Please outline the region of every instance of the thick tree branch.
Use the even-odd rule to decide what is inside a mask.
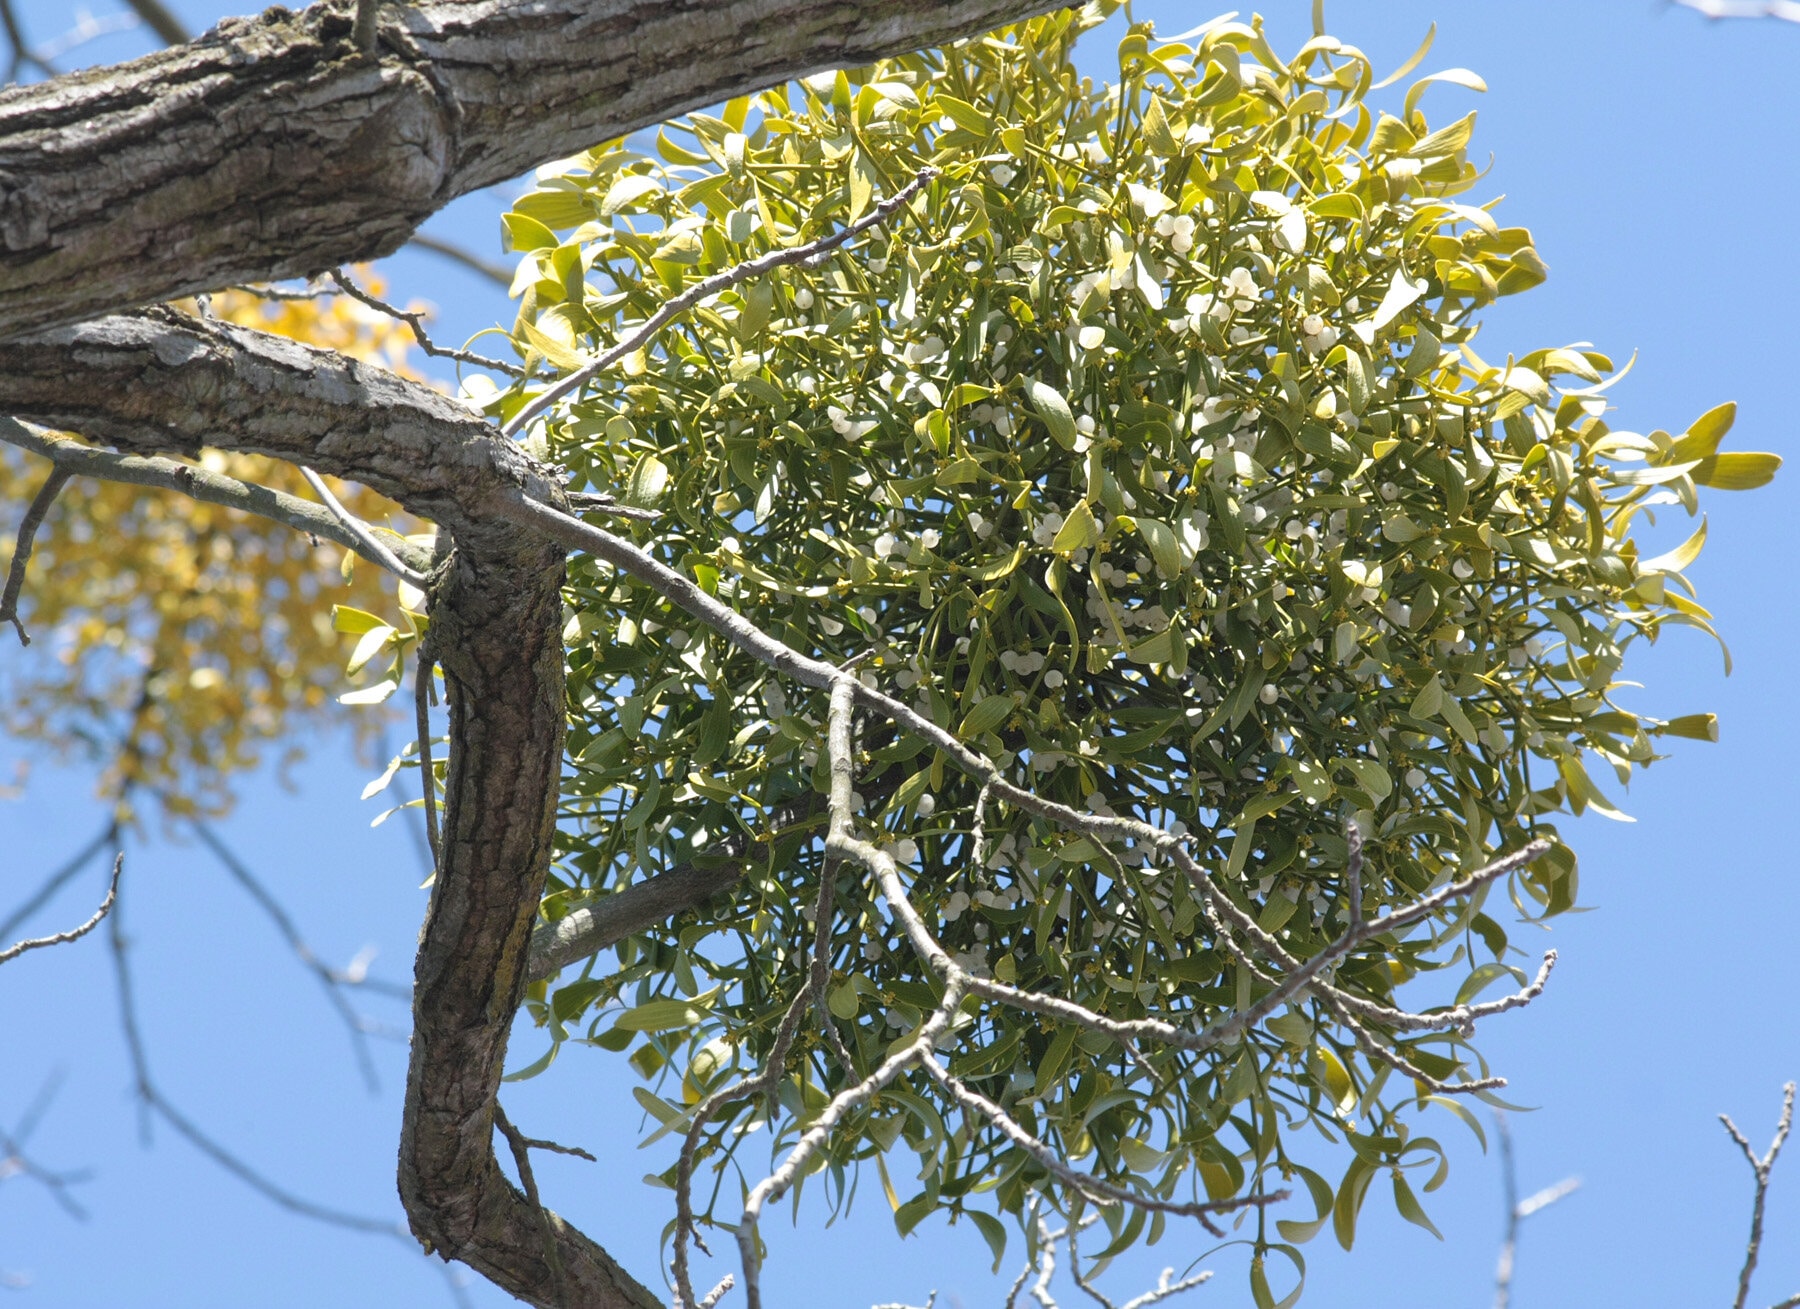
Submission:
[[[414,969],[414,1028],[400,1150],[400,1191],[414,1234],[433,1251],[461,1260],[505,1290],[536,1305],[575,1304],[603,1309],[651,1309],[660,1302],[591,1240],[535,1206],[505,1177],[494,1155],[494,1107],[512,1018],[524,993],[526,953],[551,857],[563,741],[562,547],[501,519],[492,507],[515,492],[561,499],[554,482],[518,448],[449,397],[365,365],[268,334],[159,311],[102,319],[0,350],[0,409],[143,452],[196,451],[202,445],[275,457],[367,484],[440,527],[453,544],[431,593],[433,653],[444,673],[452,748],[445,782],[438,871]],[[546,1227],[555,1237],[553,1259],[545,1246]]]
[[[685,111],[805,74],[943,43],[1057,6],[1044,0],[720,0],[700,5],[651,0],[431,0],[382,10],[378,58],[358,51],[349,5],[342,0],[295,14],[276,6],[253,18],[226,21],[197,40],[121,65],[0,91],[0,338],[233,284],[283,279],[394,252],[428,216],[455,197]]]

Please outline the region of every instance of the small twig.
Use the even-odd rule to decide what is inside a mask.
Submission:
[[[35,536],[53,502],[71,475],[59,466],[53,468],[31,502],[19,529],[4,591],[0,596],[0,620],[11,621],[23,646],[30,646],[31,640],[17,614],[17,606],[33,549]]]
[[[40,1165],[25,1152],[26,1144],[43,1114],[53,1100],[61,1080],[60,1074],[52,1074],[11,1132],[0,1131],[0,1182],[11,1176],[25,1176],[43,1185],[61,1208],[72,1217],[84,1221],[89,1215],[70,1193],[70,1188],[92,1177],[91,1169],[57,1172]]]
[[[407,566],[384,544],[375,537],[369,526],[353,515],[340,503],[317,473],[309,467],[300,466],[301,473],[333,514],[358,540],[367,552],[377,557],[387,569],[423,592],[429,585],[429,579],[422,573]]]
[[[1784,1087],[1783,1106],[1772,1143],[1759,1160],[1746,1138],[1729,1116],[1721,1114],[1720,1120],[1731,1137],[1739,1146],[1755,1177],[1755,1188],[1751,1228],[1746,1254],[1740,1273],[1733,1309],[1744,1309],[1748,1298],[1752,1277],[1759,1258],[1767,1193],[1773,1167],[1792,1127],[1797,1083],[1789,1082]],[[1784,1302],[1780,1309],[1800,1303],[1799,1295]]]
[[[555,1224],[548,1210],[542,1204],[529,1157],[530,1148],[547,1144],[526,1137],[511,1124],[497,1098],[494,1103],[494,1125],[507,1140],[527,1201],[538,1215],[543,1229],[546,1259],[553,1273],[559,1309],[569,1309],[564,1271],[556,1236]],[[592,1161],[594,1157],[583,1151],[555,1146],[561,1152],[579,1155]]]
[[[417,751],[420,762],[422,801],[428,846],[432,856],[434,876],[441,860],[439,825],[437,811],[430,717],[430,700],[435,663],[424,653],[423,642],[416,661],[415,678],[415,711],[417,735]]]
[[[940,171],[930,166],[920,169],[912,181],[864,215],[836,233],[790,249],[777,250],[742,263],[693,285],[678,295],[666,300],[648,320],[588,363],[560,379],[521,408],[501,429],[509,436],[515,436],[552,405],[652,339],[668,323],[707,298],[778,267],[790,265],[816,266],[838,247],[859,234],[885,221]]]
[[[183,44],[191,39],[190,33],[177,17],[158,0],[124,0],[136,14],[161,40],[170,45]]]
[[[21,68],[27,66],[34,67],[47,78],[55,77],[59,71],[46,58],[34,52],[24,37],[11,0],[0,0],[0,26],[12,51],[5,78],[6,83],[15,81]]]
[[[75,855],[46,879],[32,896],[0,924],[0,940],[8,938],[56,895],[64,885],[79,873],[99,851],[116,842],[118,827],[117,823],[109,820],[94,838]]]
[[[361,1075],[371,1094],[379,1089],[379,1080],[366,1039],[371,1024],[355,1012],[340,989],[348,985],[366,985],[401,1000],[410,999],[410,989],[377,983],[330,967],[314,953],[281,903],[204,821],[190,818],[191,828],[233,879],[252,897],[277,929],[297,959],[314,974],[349,1033]]]
[[[1363,922],[1363,889],[1362,884],[1363,862],[1363,843],[1361,829],[1352,817],[1346,824],[1346,836],[1348,852],[1345,877],[1349,921],[1353,924]]]
[[[1508,1309],[1521,1225],[1525,1219],[1571,1194],[1581,1185],[1578,1178],[1567,1178],[1522,1200],[1518,1196],[1512,1138],[1509,1123],[1504,1113],[1497,1113],[1495,1117],[1506,1211],[1505,1230],[1496,1269],[1494,1309]]]
[[[127,944],[118,914],[110,915],[108,929],[112,949],[121,1024],[141,1112],[157,1116],[213,1161],[280,1207],[330,1225],[391,1237],[414,1249],[416,1245],[406,1228],[388,1221],[361,1216],[320,1205],[297,1196],[267,1178],[212,1139],[167,1100],[152,1079],[136,1013],[135,993],[129,970]]]
[[[422,232],[415,232],[408,244],[448,259],[461,265],[504,287],[510,287],[513,275],[512,271],[499,264],[486,260],[454,243]]]
[[[29,951],[73,942],[88,934],[108,916],[115,904],[124,856],[120,853],[115,860],[106,897],[91,917],[76,928],[43,937],[23,940],[0,952],[0,964],[6,963]]]
[[[381,300],[356,284],[342,268],[331,270],[328,275],[342,291],[361,303],[409,326],[418,344],[428,355],[449,358],[475,366],[501,372],[516,378],[526,377],[525,371],[518,366],[469,351],[437,346],[423,328],[423,313],[403,311]]]
[[[289,303],[310,302],[330,293],[326,288],[310,282],[306,288],[296,291],[289,290],[269,285],[240,284],[227,288],[263,300],[278,303]]]
[[[853,1057],[838,1031],[830,1009],[827,988],[831,972],[830,952],[831,924],[835,894],[835,883],[840,861],[829,856],[823,862],[820,891],[815,904],[815,928],[809,976],[809,986],[816,1017],[847,1078],[854,1080],[858,1077]]]

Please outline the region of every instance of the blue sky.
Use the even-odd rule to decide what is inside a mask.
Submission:
[[[1796,812],[1795,596],[1790,471],[1762,492],[1711,497],[1711,543],[1691,572],[1737,660],[1727,680],[1715,646],[1680,631],[1627,667],[1650,713],[1718,712],[1719,744],[1680,743],[1628,793],[1629,826],[1591,818],[1567,827],[1583,861],[1583,913],[1560,920],[1548,936],[1563,962],[1541,1003],[1483,1030],[1482,1047],[1532,1113],[1514,1116],[1521,1186],[1528,1191],[1578,1173],[1583,1189],[1526,1225],[1513,1304],[1528,1309],[1607,1303],[1653,1306],[1728,1302],[1749,1217],[1750,1174],[1714,1120],[1724,1110],[1764,1145],[1786,1080],[1800,1076],[1793,955],[1800,900],[1787,818]],[[1503,219],[1531,227],[1552,274],[1546,286],[1490,311],[1481,345],[1487,357],[1584,340],[1638,365],[1614,391],[1616,427],[1678,429],[1722,399],[1740,404],[1734,446],[1791,454],[1799,331],[1800,27],[1771,22],[1718,24],[1651,2],[1340,1],[1328,7],[1329,30],[1393,68],[1436,20],[1439,39],[1420,72],[1463,65],[1487,78],[1487,94],[1437,87],[1423,103],[1435,120],[1480,110],[1472,156],[1495,161],[1478,199],[1504,192]],[[16,1302],[40,1306],[437,1305],[453,1302],[441,1273],[396,1240],[339,1232],[276,1208],[161,1127],[141,1144],[103,935],[0,968],[0,1125],[10,1127],[51,1075],[61,1088],[30,1145],[42,1164],[95,1171],[74,1193],[91,1217],[75,1222],[25,1178],[0,1184],[0,1269],[30,1277]],[[399,1221],[391,1178],[405,1047],[377,1039],[378,1092],[364,1089],[342,1025],[255,906],[199,845],[153,833],[132,847],[126,912],[146,1038],[161,1087],[182,1110],[299,1196]],[[280,895],[320,955],[338,964],[375,945],[374,974],[404,980],[424,900],[416,854],[400,823],[369,830],[381,802],[356,800],[370,768],[323,741],[291,790],[257,776],[222,833]],[[1343,1255],[1325,1234],[1308,1247],[1311,1306],[1485,1305],[1502,1221],[1498,1172],[1448,1118],[1437,1127],[1456,1164],[1447,1186],[1426,1201],[1443,1243],[1370,1201],[1355,1254]],[[509,1113],[528,1132],[590,1147],[602,1162],[545,1159],[538,1176],[549,1200],[651,1282],[668,1194],[643,1187],[630,1073],[601,1051],[569,1050],[549,1075],[508,1091]],[[873,1187],[848,1222],[767,1223],[769,1303],[855,1307],[898,1299],[997,1307],[1005,1293],[975,1232],[931,1223],[902,1243]],[[101,824],[89,777],[38,763],[22,796],[0,802],[0,914]],[[395,294],[437,303],[444,337],[456,339],[511,313],[491,286],[426,255],[389,261]],[[1755,1305],[1800,1292],[1800,1146],[1775,1181]],[[498,219],[513,188],[495,188],[432,219],[427,228],[498,258]],[[1118,1265],[1111,1285],[1126,1297],[1204,1251],[1175,1238]],[[98,865],[29,926],[44,931],[86,916],[103,877]],[[1220,1276],[1187,1304],[1248,1305],[1240,1264],[1229,1250],[1207,1262]],[[1309,5],[1288,2],[1268,15],[1276,48],[1293,49],[1309,34]],[[1135,8],[1173,32],[1212,16],[1212,8],[1163,2]],[[20,11],[40,39],[68,24],[64,0],[26,0]],[[110,61],[145,48],[130,32],[82,47],[81,58]],[[175,6],[196,29],[227,11],[196,2]],[[369,995],[369,1014],[402,1024],[403,1007]],[[1103,33],[1090,54],[1098,75],[1112,53]],[[1684,518],[1661,525],[1671,545],[1689,530]],[[516,1050],[529,1059],[540,1038],[522,1030]],[[472,1304],[508,1302],[476,1284]]]

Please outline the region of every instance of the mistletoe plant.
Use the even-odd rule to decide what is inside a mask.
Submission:
[[[1612,361],[1584,345],[1487,360],[1475,349],[1480,309],[1545,277],[1529,233],[1466,201],[1473,113],[1432,129],[1419,105],[1434,83],[1482,90],[1466,70],[1421,77],[1384,113],[1366,56],[1322,32],[1284,60],[1254,24],[1217,21],[1173,41],[1130,27],[1110,85],[1078,74],[1072,46],[1113,9],[1101,2],[938,51],[818,76],[665,127],[649,152],[616,140],[547,169],[508,215],[526,379],[476,399],[565,471],[571,491],[618,498],[642,553],[793,651],[839,669],[838,692],[775,672],[726,629],[591,556],[572,560],[566,593],[569,721],[560,861],[541,909],[551,931],[647,879],[711,877],[717,894],[534,987],[552,1057],[571,1040],[630,1054],[655,1131],[687,1143],[661,1180],[678,1188],[677,1280],[694,1223],[739,1221],[721,1192],[749,1142],[770,1140],[785,1163],[744,1200],[749,1265],[760,1204],[816,1171],[836,1203],[871,1163],[903,1232],[936,1210],[971,1218],[1000,1256],[1010,1215],[1033,1241],[1037,1211],[1100,1208],[1114,1254],[1177,1218],[1244,1206],[1258,1303],[1275,1302],[1263,1263],[1332,1224],[1346,1246],[1370,1180],[1386,1173],[1401,1214],[1429,1226],[1416,1195],[1442,1182],[1443,1154],[1413,1111],[1497,1086],[1469,1040],[1475,1018],[1526,1001],[1543,982],[1481,1006],[1478,993],[1520,972],[1505,921],[1553,916],[1575,903],[1577,864],[1550,819],[1613,807],[1600,782],[1652,763],[1661,736],[1712,737],[1711,715],[1653,720],[1617,699],[1626,647],[1673,624],[1711,629],[1684,576],[1706,533],[1651,559],[1633,535],[1653,508],[1768,480],[1773,456],[1719,452],[1733,409],[1715,408],[1680,435],[1615,431],[1605,419]],[[849,698],[880,687],[937,735],[867,712],[850,739]],[[1309,1167],[1302,1126],[1352,1147],[1340,1182]],[[1437,970],[1439,1009],[1402,1010],[1402,984]],[[639,329],[685,292],[698,303],[653,337]]]

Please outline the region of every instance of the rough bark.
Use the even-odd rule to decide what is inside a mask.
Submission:
[[[1055,5],[1041,0],[439,0],[384,8],[379,57],[368,58],[352,46],[350,9],[342,2],[294,14],[276,6],[256,18],[228,20],[197,40],[124,64],[0,91],[0,339],[239,282],[303,275],[396,250],[425,218],[455,197],[687,110],[797,76],[952,40]]]
[[[366,365],[281,338],[159,311],[111,317],[0,348],[0,410],[148,455],[211,447],[283,458],[366,483],[448,531],[455,547],[431,590],[432,652],[447,676],[451,742],[440,862],[415,965],[414,1026],[400,1150],[400,1193],[414,1232],[428,1247],[465,1262],[505,1289],[533,1304],[646,1309],[661,1303],[590,1239],[529,1202],[498,1168],[493,1148],[493,1113],[511,1021],[524,993],[528,945],[552,852],[565,720],[561,607],[564,549],[484,511],[507,493],[561,499],[542,469],[452,399]]]

